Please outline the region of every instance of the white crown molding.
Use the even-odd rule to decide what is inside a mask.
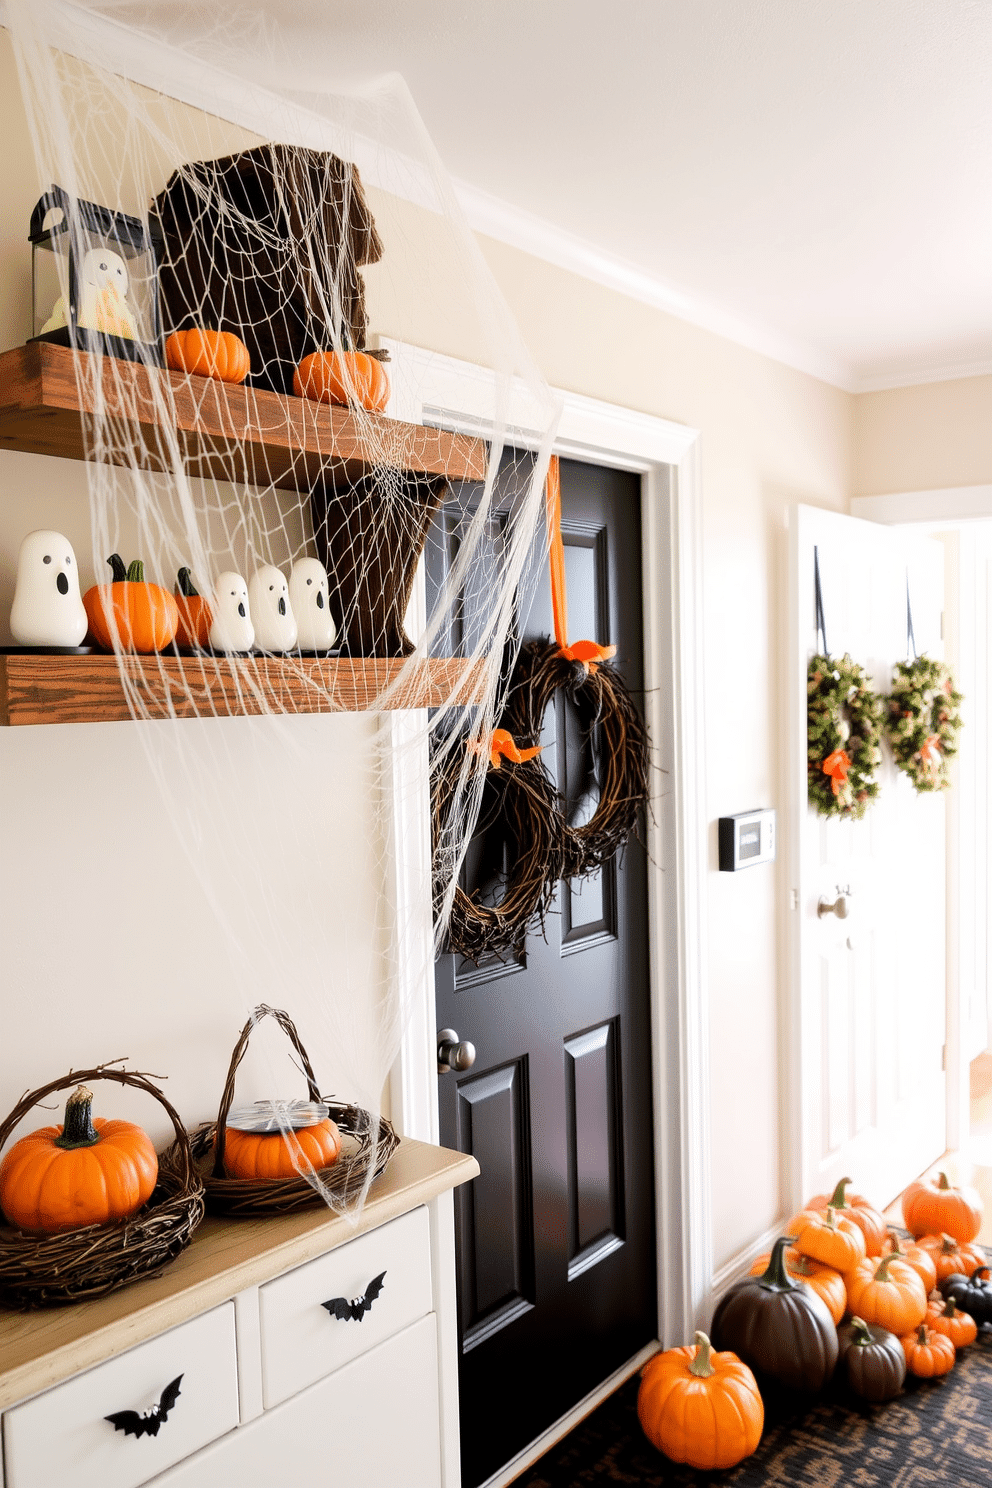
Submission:
[[[895,370],[855,376],[851,390],[856,394],[861,394],[992,375],[992,358],[972,362],[949,364],[929,364],[913,369]]]
[[[932,524],[980,521],[992,518],[992,485],[974,485],[962,487],[935,489],[855,497],[851,501],[851,516],[884,524],[909,523]]]

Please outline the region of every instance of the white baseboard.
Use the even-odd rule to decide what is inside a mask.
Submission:
[[[480,1488],[506,1488],[555,1445],[622,1384],[638,1371],[661,1347],[655,1340],[643,1348],[570,1411],[484,1483]]]

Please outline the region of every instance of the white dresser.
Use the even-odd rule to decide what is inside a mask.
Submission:
[[[97,1301],[28,1315],[0,1311],[0,1421],[3,1433],[3,1488],[140,1488],[295,1488],[302,1480],[316,1488],[458,1488],[457,1367],[451,1189],[477,1173],[475,1160],[406,1139],[373,1189],[358,1226],[320,1210],[263,1220],[207,1220],[188,1250],[162,1275]],[[133,1411],[125,1432],[105,1417]]]

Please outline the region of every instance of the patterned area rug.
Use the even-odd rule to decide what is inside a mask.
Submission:
[[[810,1405],[766,1398],[765,1432],[756,1454],[726,1473],[698,1473],[668,1462],[643,1436],[635,1411],[639,1381],[636,1376],[600,1406],[553,1449],[516,1480],[515,1488],[576,1488],[636,1484],[651,1488],[678,1488],[682,1485],[724,1484],[742,1488],[782,1485],[786,1488],[992,1488],[992,1330],[984,1328],[975,1344],[962,1351],[951,1373],[937,1382],[908,1379],[904,1394],[883,1407],[861,1404],[838,1382]]]

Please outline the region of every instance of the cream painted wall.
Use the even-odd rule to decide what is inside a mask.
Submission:
[[[865,393],[855,399],[854,461],[852,495],[865,496],[992,483],[992,375]]]
[[[720,814],[783,802],[783,665],[785,512],[792,500],[844,510],[851,487],[854,407],[849,395],[492,241],[483,252],[544,375],[555,385],[694,425],[702,430],[708,795],[711,836],[709,911],[715,1260],[718,1266],[781,1216],[779,1044],[783,986],[778,945],[787,896],[780,865],[732,876],[716,873],[715,823]],[[147,760],[125,728],[10,732],[0,739],[0,804],[4,835],[5,1056],[0,1071],[0,1107],[35,1079],[99,1053],[126,1054],[145,1068],[170,1070],[172,1095],[192,1117],[207,1113],[230,1037],[227,1023],[200,992],[225,978],[225,941],[201,899],[184,883],[183,854]],[[370,841],[365,720],[301,721],[303,735],[319,730],[334,754],[334,803],[322,802],[330,851],[314,868],[340,933],[341,970],[354,978],[367,960],[381,915],[381,863]],[[445,307],[443,254],[429,264],[429,293],[414,268],[429,260],[416,211],[378,197],[374,206],[387,243],[387,260],[368,276],[374,330],[471,360],[483,358],[485,322]],[[5,148],[0,167],[0,345],[16,344],[26,333],[29,279],[26,222],[38,185],[0,46]],[[0,575],[9,576],[24,525],[53,521],[88,551],[83,473],[78,467],[0,453]],[[243,723],[193,725],[229,730],[232,803],[263,787],[267,742],[251,743]],[[148,897],[139,893],[111,825],[124,819],[150,829],[158,862]],[[268,984],[272,931],[234,905],[230,911],[248,953],[239,974]],[[288,981],[313,971],[313,949],[286,938]],[[298,909],[289,891],[283,900],[287,926],[299,928]],[[120,972],[143,966],[140,983]],[[97,1035],[110,1025],[112,1050]],[[340,915],[334,901],[348,879]],[[45,845],[58,855],[50,870]],[[276,844],[278,820],[266,827]]]

